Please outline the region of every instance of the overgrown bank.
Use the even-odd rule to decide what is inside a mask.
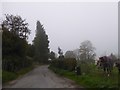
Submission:
[[[16,72],[11,72],[3,70],[2,73],[2,82],[3,84],[16,79],[20,76],[23,75],[27,73],[33,69],[34,69],[35,66],[29,66],[31,67],[27,67],[20,70]],[[8,77],[8,75],[9,75],[9,76]]]
[[[98,88],[96,89],[100,88],[105,89],[105,90],[111,88],[117,89],[118,87],[118,76],[116,70],[117,69],[114,69],[113,74],[109,77],[108,77],[103,74],[104,73],[98,70],[95,70],[95,67],[93,66],[94,71],[88,74],[76,75],[77,74],[73,71],[70,71],[58,68],[51,66],[48,68],[50,69],[56,73],[57,74],[61,76],[63,76],[75,81],[77,84],[86,88],[92,88],[90,89],[95,88],[95,89]]]

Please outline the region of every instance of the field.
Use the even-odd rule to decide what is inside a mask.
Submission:
[[[85,87],[86,88],[118,88],[118,75],[117,68],[114,68],[111,75],[109,77],[105,74],[104,74],[102,70],[98,69],[97,68],[95,65],[90,65],[90,69],[91,69],[89,73],[80,75],[79,76],[74,72],[72,71],[71,73],[70,71],[57,68],[50,66],[49,68],[57,74],[61,76],[63,76],[73,80],[78,84],[81,86]]]

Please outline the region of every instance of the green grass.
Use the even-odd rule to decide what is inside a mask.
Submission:
[[[2,70],[2,82],[3,84],[8,82],[14,80],[20,76],[25,74],[30,71],[35,67],[33,66],[29,66],[31,67],[24,68],[19,71],[15,73],[16,72],[10,72]]]
[[[3,69],[2,74],[2,83],[3,83],[13,80],[17,78],[17,74],[12,72],[4,71]]]
[[[27,67],[23,69],[22,69],[16,73],[19,75],[23,75],[30,71],[35,67],[33,66],[29,66],[31,67]]]
[[[53,67],[49,67],[50,69],[59,75],[63,76],[75,81],[77,84],[86,88],[117,88],[118,86],[118,76],[116,68],[115,67],[112,73],[109,77],[104,74],[103,71],[99,70],[93,65],[89,66],[91,67],[91,69],[90,73],[84,75],[80,75],[78,76],[73,72],[72,72],[65,70],[60,69]]]

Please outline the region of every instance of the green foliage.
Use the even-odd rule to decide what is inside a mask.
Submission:
[[[35,66],[28,66],[30,67],[23,68],[20,70],[16,72],[11,72],[3,70],[2,71],[2,83],[4,83],[14,80],[20,76],[25,74],[32,70],[34,67]]]
[[[35,49],[34,45],[28,44],[27,51],[27,56],[32,57],[33,58],[35,54]]]
[[[19,75],[23,75],[28,72],[32,70],[34,67],[35,66],[31,66],[27,67],[18,71],[17,74]]]
[[[56,59],[55,58],[55,54],[52,50],[49,55],[49,58],[52,60]]]
[[[88,73],[84,75],[77,76],[75,73],[76,72],[71,71],[73,72],[66,70],[65,70],[58,68],[50,66],[49,68],[59,75],[61,75],[70,79],[74,80],[76,83],[85,88],[91,88],[93,90],[93,89],[98,90],[98,88],[107,90],[107,89],[114,88],[118,88],[118,72],[117,72],[115,67],[112,73],[112,75],[108,76],[110,77],[104,75],[102,71],[98,70],[94,65],[90,65],[90,66],[92,70],[92,72],[90,73]]]
[[[67,58],[63,60],[59,59],[54,60],[51,62],[51,66],[56,67],[62,69],[71,71],[75,70],[75,67],[77,63],[75,58]]]
[[[71,76],[76,74],[72,72],[70,72],[67,70],[62,69],[53,67],[54,66],[49,66],[48,68],[52,70],[56,73],[62,76]]]
[[[12,72],[4,71],[3,69],[2,74],[2,83],[3,83],[13,80],[17,78],[17,74],[16,74]]]
[[[34,39],[33,44],[35,48],[35,60],[36,60],[40,63],[47,63],[48,62],[49,52],[49,47],[48,49],[49,44],[48,37],[45,32],[43,25],[40,25],[42,24],[38,21],[37,20],[36,34],[35,38]]]
[[[86,74],[91,73],[92,70],[91,63],[90,61],[92,61],[92,60],[88,61],[89,60],[82,60],[78,61],[78,66],[80,66],[81,70],[82,75],[83,74]]]
[[[77,63],[75,58],[67,58],[65,59],[64,60],[64,68],[70,71],[76,70],[75,69]]]
[[[31,65],[30,59],[29,61],[26,56],[26,52],[28,45],[27,40],[26,42],[25,38],[21,38],[17,33],[14,32],[22,33],[22,32],[18,30],[18,32],[16,28],[20,26],[18,25],[17,27],[17,24],[19,21],[18,22],[13,20],[16,20],[12,18],[16,17],[14,18],[20,18],[22,17],[12,16],[8,16],[10,15],[6,16],[6,20],[4,22],[3,20],[2,27],[3,32],[2,39],[2,69],[10,72],[15,72],[21,69],[30,65]],[[12,24],[12,25],[10,24],[11,22]],[[28,33],[27,30],[26,33]],[[22,36],[25,37],[27,36]],[[22,20],[21,18],[20,20]],[[25,26],[26,28],[26,25]],[[15,27],[12,27],[13,26]],[[23,33],[24,35],[24,32]]]
[[[2,42],[2,51],[3,59],[7,56],[13,56],[11,55],[15,56],[13,55],[19,55],[21,57],[25,55],[25,50],[27,43],[26,41],[20,38],[16,35],[12,33],[6,29],[3,29]]]
[[[3,43],[2,48],[2,54],[3,58],[2,65],[3,69],[9,71],[15,71],[20,67],[17,67],[21,64],[19,63],[22,62],[24,57],[25,57],[25,53],[26,45],[27,45],[26,41],[20,38],[16,35],[15,35],[9,31],[5,29],[3,31],[3,36],[2,45]]]
[[[25,22],[25,19],[23,20],[20,15],[19,17],[17,14],[17,16],[6,14],[5,17],[5,19],[2,23],[2,28],[6,28],[7,29],[14,34],[20,37],[20,38],[27,39],[29,34],[30,34],[30,30],[28,28],[28,23]]]

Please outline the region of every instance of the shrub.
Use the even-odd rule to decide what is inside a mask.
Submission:
[[[71,71],[75,70],[75,67],[77,63],[75,58],[67,58],[63,60],[59,59],[54,60],[51,62],[51,66],[56,67],[62,69]]]
[[[90,63],[86,61],[81,60],[80,62],[79,60],[79,65],[81,68],[81,72],[85,74],[87,74],[91,72],[92,68]]]
[[[74,58],[67,58],[65,59],[64,60],[64,69],[66,69],[70,71],[76,70],[75,69],[75,68],[77,64],[76,59]]]

